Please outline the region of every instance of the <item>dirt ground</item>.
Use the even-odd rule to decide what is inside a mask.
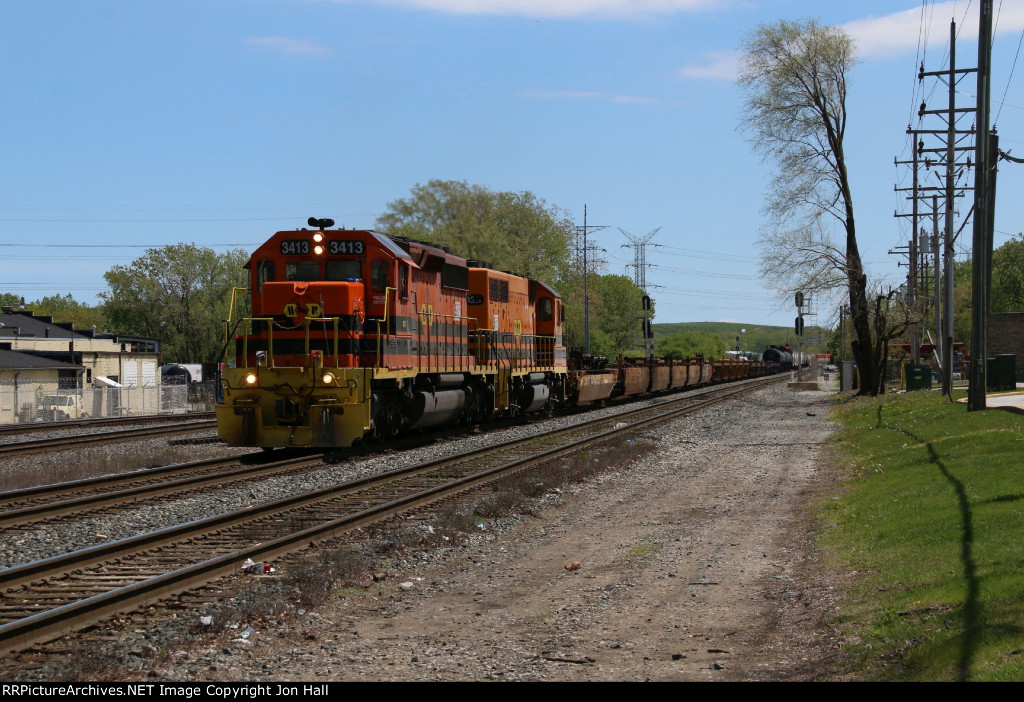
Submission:
[[[836,478],[821,447],[833,429],[828,420],[828,392],[791,392],[783,385],[662,427],[648,435],[660,448],[633,465],[553,497],[534,516],[418,562],[413,558],[379,586],[320,608],[301,627],[256,633],[244,646],[231,645],[179,652],[163,674],[172,679],[273,680],[697,680],[827,680],[841,677],[838,633],[829,626],[838,593],[812,541],[814,503],[829,498]]]

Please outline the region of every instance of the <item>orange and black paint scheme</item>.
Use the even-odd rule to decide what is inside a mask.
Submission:
[[[366,437],[389,437],[402,431],[462,421],[477,422],[496,415],[515,415],[554,409],[565,402],[566,351],[562,344],[563,309],[560,297],[544,283],[468,261],[434,245],[389,237],[369,230],[317,229],[279,232],[253,253],[248,264],[253,316],[238,320],[225,335],[235,343],[236,367],[221,370],[222,401],[216,408],[219,434],[230,446],[296,447],[346,447]]]

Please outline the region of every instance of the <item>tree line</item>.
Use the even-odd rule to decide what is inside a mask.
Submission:
[[[569,349],[583,346],[583,271],[575,250],[575,226],[569,213],[528,192],[497,192],[461,181],[433,181],[413,187],[409,197],[392,201],[376,222],[376,230],[395,237],[405,237],[448,247],[457,255],[540,280],[551,286],[562,296],[566,310],[564,342]],[[250,253],[238,248],[221,253],[195,244],[177,244],[149,250],[128,265],[116,265],[103,275],[107,287],[96,306],[74,299],[71,294],[47,296],[24,304],[34,314],[52,316],[56,322],[74,322],[76,328],[160,339],[165,362],[194,363],[219,360],[223,345],[223,321],[228,318],[232,295],[249,284],[245,266]],[[613,357],[632,349],[641,325],[638,317],[643,293],[627,276],[606,274],[599,268],[590,272],[591,346],[593,354]],[[16,294],[0,292],[0,303],[17,307],[23,301]],[[247,295],[236,296],[243,302],[242,315],[246,311]]]

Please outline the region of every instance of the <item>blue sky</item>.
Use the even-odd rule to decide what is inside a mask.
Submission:
[[[909,175],[892,160],[910,158],[905,131],[923,97],[916,75],[922,58],[928,71],[946,67],[950,19],[966,20],[957,46],[958,66],[975,66],[978,2],[745,0],[183,0],[171,2],[4,0],[0,36],[0,155],[0,288],[33,299],[58,292],[94,303],[110,265],[128,263],[149,248],[186,241],[214,248],[255,248],[276,230],[301,227],[309,216],[331,217],[348,227],[370,228],[389,203],[430,179],[462,180],[497,190],[530,191],[581,221],[586,203],[589,223],[609,227],[594,235],[612,273],[629,273],[633,254],[619,228],[640,237],[660,227],[647,254],[647,277],[660,322],[729,321],[791,325],[794,309],[776,297],[756,273],[764,187],[771,172],[738,131],[743,95],[734,84],[736,52],[743,34],[763,22],[811,17],[842,26],[856,39],[862,61],[851,74],[847,144],[862,252],[875,278],[897,284],[906,277],[889,250],[908,241],[908,221],[893,219],[895,209],[907,210],[894,184],[909,185]],[[998,0],[992,99],[1003,148],[1024,156],[1024,65],[1010,77],[1024,26],[1024,0]],[[1004,164],[1000,170],[996,246],[1024,228],[1024,166]],[[959,84],[961,105],[973,103],[974,77]],[[928,99],[937,108],[946,100],[940,85]]]

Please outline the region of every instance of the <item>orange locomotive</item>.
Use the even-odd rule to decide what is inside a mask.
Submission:
[[[515,415],[555,408],[565,403],[567,364],[561,329],[564,316],[560,296],[543,283],[469,262],[437,246],[387,237],[374,231],[329,229],[332,220],[309,220],[314,230],[280,231],[253,253],[248,264],[253,316],[238,320],[234,327],[237,367],[222,370],[223,401],[216,407],[219,435],[231,446],[273,446],[346,447],[367,436],[382,437],[459,420],[480,421],[495,415]]]

